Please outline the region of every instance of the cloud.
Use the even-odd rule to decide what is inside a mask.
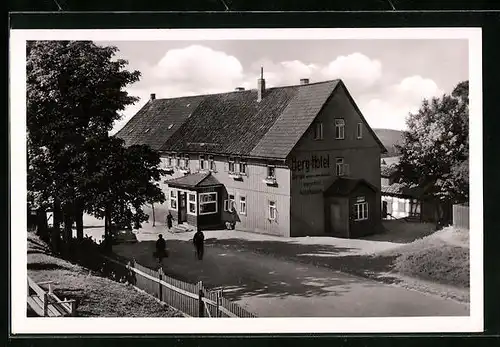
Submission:
[[[190,91],[194,93],[207,93],[207,90],[219,92],[232,90],[242,82],[244,78],[242,65],[238,59],[221,51],[217,51],[207,47],[199,45],[192,45],[185,48],[168,50],[156,65],[149,69],[148,75],[153,76],[157,83],[163,86],[158,93],[160,97],[173,97],[182,95],[186,95]]]
[[[416,75],[402,79],[398,84],[396,84],[388,87],[380,92],[378,96],[373,98],[361,97],[358,102],[361,110],[370,125],[374,128],[406,129],[406,119],[410,113],[414,113],[418,111],[424,98],[429,99],[433,97],[439,97],[444,93],[433,80]]]
[[[375,84],[382,76],[382,65],[380,61],[372,59],[360,53],[354,53],[346,56],[339,56],[322,69],[321,74],[328,79],[342,79],[347,86],[351,89],[365,89]]]
[[[300,78],[309,78],[311,83],[338,78],[342,79],[372,127],[379,127],[399,129],[405,128],[405,119],[409,112],[417,112],[422,100],[434,96],[440,96],[442,92],[433,80],[417,75],[409,76],[392,85],[386,86],[387,78],[383,78],[383,71],[381,62],[358,52],[335,57],[325,64],[297,60],[275,61],[266,58],[255,61],[245,70],[237,58],[224,52],[200,45],[191,45],[186,47],[167,51],[156,64],[146,66],[140,65],[143,76],[140,82],[127,90],[130,94],[140,97],[141,101],[123,111],[124,117],[116,123],[113,133],[121,128],[147,101],[151,93],[155,93],[158,98],[167,98],[200,94],[207,94],[231,91],[238,87],[253,89],[257,87],[257,80],[260,75],[260,67],[264,66],[264,75],[267,87],[272,87],[299,84]]]

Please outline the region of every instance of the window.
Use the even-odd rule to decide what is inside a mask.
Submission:
[[[270,178],[275,178],[275,167],[273,166],[268,166],[267,169],[267,177]]]
[[[217,213],[217,195],[216,191],[211,193],[200,193],[199,196],[199,207],[200,211],[199,214],[202,215],[209,214],[213,214]]]
[[[401,212],[407,212],[406,209],[406,201],[402,199],[399,199],[398,202],[398,211]]]
[[[204,155],[200,155],[199,158],[199,164],[200,170],[204,170],[206,169],[205,164],[205,160],[203,159],[205,159]]]
[[[363,203],[358,203],[354,204],[354,213],[355,221],[366,220],[368,219],[368,203],[366,202],[361,202]]]
[[[178,155],[176,158],[176,167],[180,167],[180,158]]]
[[[209,164],[209,168],[211,171],[215,171],[215,163],[214,158],[213,156],[209,156],[208,158]]]
[[[313,125],[313,136],[314,140],[318,140],[323,139],[323,126],[321,122],[318,122]]]
[[[244,174],[244,176],[247,172],[247,166],[246,162],[242,161],[239,166],[241,167],[239,168],[240,174]]]
[[[189,155],[185,155],[184,159],[185,161],[185,166],[184,166],[186,169],[189,168]]]
[[[229,172],[231,173],[235,172],[235,162],[233,158],[229,158]]]
[[[170,205],[171,209],[177,209],[177,192],[175,190],[171,190],[170,193]]]
[[[196,193],[189,193],[188,196],[188,212],[195,215],[196,213]]]
[[[344,159],[342,158],[336,158],[336,175],[339,176],[343,176],[345,174],[344,169]]]
[[[362,129],[363,131],[362,123],[357,123],[357,139],[361,139],[363,135],[362,132],[363,132]]]
[[[173,166],[173,160],[172,156],[168,156],[167,163],[167,164],[169,167]]]
[[[272,220],[276,220],[277,211],[276,210],[276,202],[274,201],[269,201],[268,210],[269,208],[269,219]]]
[[[243,215],[246,215],[247,212],[246,207],[246,197],[244,196],[240,196],[239,198],[240,206],[239,213]]]
[[[345,127],[345,123],[344,119],[335,119],[335,138],[338,139],[344,139]]]
[[[228,197],[228,199],[224,201],[224,211],[231,212],[232,212],[235,207],[235,198],[233,194],[229,194]]]
[[[180,163],[179,167],[181,168],[185,168],[185,159],[183,158],[180,159]]]

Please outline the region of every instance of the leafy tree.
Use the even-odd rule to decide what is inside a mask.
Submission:
[[[87,153],[93,153],[87,156],[88,175],[82,177],[81,185],[87,193],[88,199],[85,209],[96,217],[105,219],[105,232],[106,244],[110,246],[110,239],[113,230],[112,225],[122,228],[129,228],[133,226],[139,228],[142,222],[148,220],[148,216],[141,208],[149,201],[164,203],[165,199],[164,194],[157,183],[164,172],[159,168],[160,158],[159,154],[148,146],[140,145],[124,147],[123,140],[113,137],[106,137],[89,142]]]
[[[115,121],[120,118],[118,111],[137,101],[136,97],[130,96],[122,88],[139,80],[140,72],[126,70],[127,61],[113,58],[117,51],[117,47],[101,47],[90,41],[36,41],[27,43],[27,108],[28,162],[28,200],[42,212],[50,205],[54,208],[54,238],[59,238],[58,233],[61,219],[65,221],[65,238],[71,237],[73,220],[77,216],[78,237],[83,237],[82,215],[84,209],[88,208],[89,194],[84,185],[84,177],[91,175],[92,169],[85,165],[91,153],[85,151],[89,149],[88,141],[105,140]]]
[[[469,128],[468,119],[469,100],[468,95],[468,80],[458,84],[454,89],[451,95],[444,95],[440,98],[434,98],[430,100],[424,100],[418,112],[410,115],[407,121],[408,130],[403,134],[403,143],[397,146],[401,153],[398,169],[400,180],[407,183],[416,184],[425,189],[426,193],[436,198],[441,203],[441,207],[454,203],[459,203],[467,201],[469,188],[468,169],[469,145],[468,132]],[[450,218],[444,214],[445,210],[440,208],[440,218]]]

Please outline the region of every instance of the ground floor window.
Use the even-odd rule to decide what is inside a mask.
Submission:
[[[190,214],[196,214],[196,193],[189,193],[188,200],[188,210]]]
[[[246,215],[247,211],[246,204],[246,198],[245,196],[241,196],[239,197],[240,205],[240,209],[239,213],[243,215]]]
[[[235,198],[234,194],[229,194],[228,197],[228,199],[224,201],[224,211],[228,212],[232,212],[234,210],[235,206]]]
[[[398,211],[401,212],[407,212],[406,209],[406,200],[400,199],[398,201]]]
[[[354,208],[355,220],[357,221],[364,220],[368,219],[368,203],[366,202],[361,202],[363,203],[358,203],[354,204]]]
[[[269,201],[268,209],[269,211],[269,219],[272,220],[276,220],[277,209],[276,208],[276,202],[274,201]]]
[[[199,196],[199,201],[200,215],[209,214],[213,214],[217,213],[217,195],[216,191],[211,193],[200,193]]]
[[[177,192],[174,190],[170,190],[170,205],[171,209],[177,209]]]

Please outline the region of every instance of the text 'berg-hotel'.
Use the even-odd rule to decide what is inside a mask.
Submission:
[[[229,225],[240,230],[284,236],[327,235],[339,237],[355,237],[376,232],[381,226],[380,189],[380,155],[385,149],[365,120],[342,81],[336,80],[309,84],[309,79],[302,79],[298,85],[266,89],[262,72],[255,91],[238,88],[234,92],[156,100],[154,93],[150,100],[117,134],[127,145],[146,144],[161,152],[163,168],[168,173],[160,183],[167,197],[165,204],[155,207],[156,220],[164,219],[168,209],[178,222],[204,229],[224,228]]]

